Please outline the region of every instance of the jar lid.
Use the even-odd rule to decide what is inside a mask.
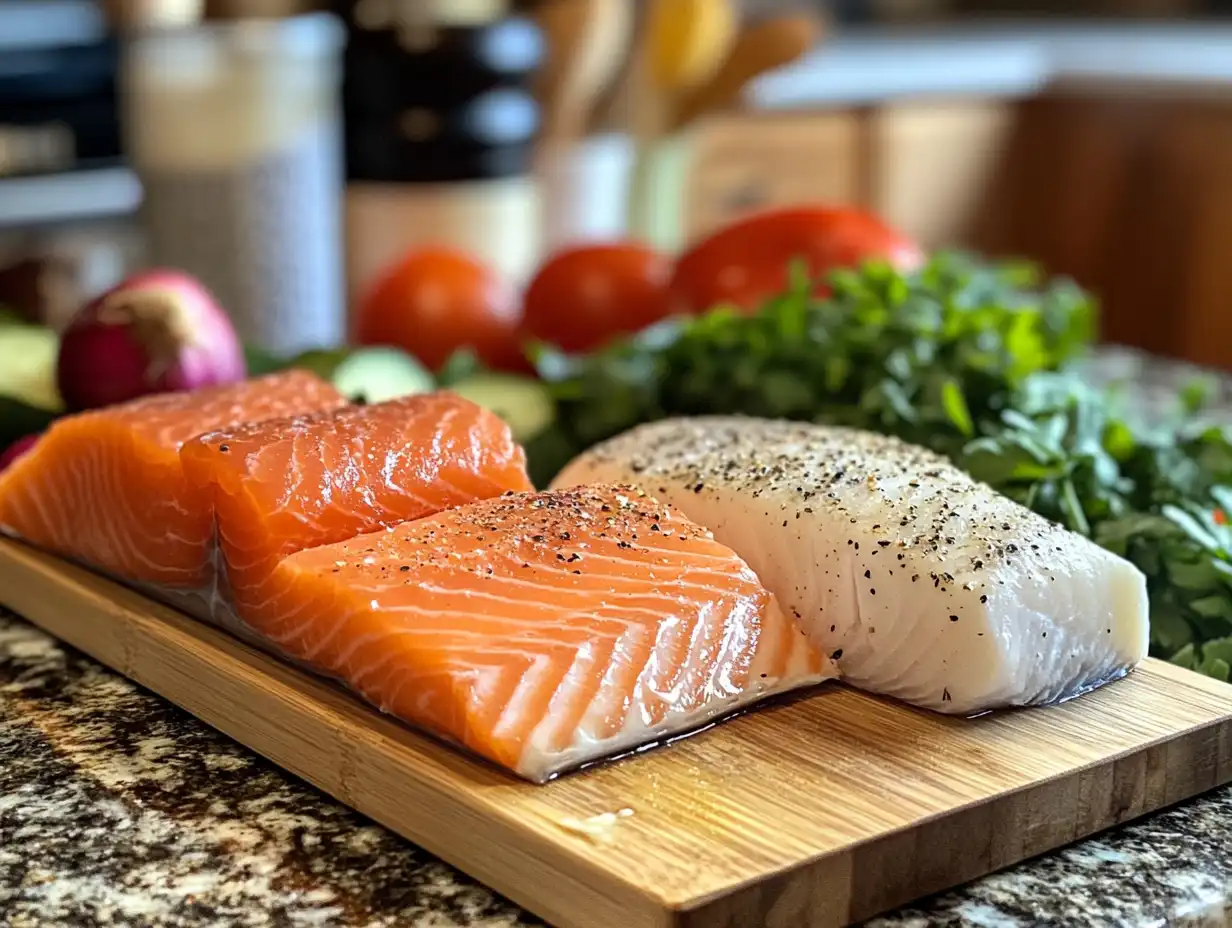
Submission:
[[[395,134],[366,132],[348,132],[346,139],[346,173],[348,180],[422,184],[520,177],[531,174],[535,147],[533,143],[492,146],[439,141],[413,142]]]
[[[499,86],[522,86],[541,65],[547,50],[538,26],[527,20],[509,19],[485,28],[448,28],[427,30],[424,43],[409,46],[393,33],[353,34],[344,55],[343,74],[344,104],[349,111],[381,114],[410,105],[431,106],[461,103]]]

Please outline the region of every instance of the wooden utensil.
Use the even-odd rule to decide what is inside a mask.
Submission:
[[[599,95],[588,123],[588,133],[619,132],[629,132],[632,124],[630,117],[634,86],[633,75],[640,62],[640,46],[646,18],[646,5],[638,0],[628,0],[631,25],[624,37],[624,45],[619,51],[617,64],[608,84]]]
[[[831,685],[761,708],[669,745],[537,786],[520,782],[391,720],[339,689],[119,585],[10,540],[0,540],[0,601],[50,633],[129,677],[358,811],[464,870],[560,928],[621,928],[632,925],[699,928],[762,924],[833,928],[967,881],[1232,781],[1232,687],[1165,662],[1149,659],[1129,677],[1061,705],[962,719],[936,715]]]
[[[124,33],[161,28],[186,28],[196,25],[203,17],[205,10],[205,0],[102,0],[100,7],[108,24],[113,30]]]
[[[735,104],[744,88],[757,76],[797,59],[815,46],[823,33],[822,24],[817,18],[802,14],[771,18],[745,28],[736,39],[724,61],[711,78],[684,96],[676,110],[672,122],[673,128],[683,128],[704,114],[723,110]]]
[[[664,140],[681,96],[710,80],[726,57],[739,29],[738,13],[732,0],[650,0],[644,34],[633,76],[633,93],[630,101],[633,133],[636,144],[630,194],[628,227],[632,234],[668,251],[680,245],[683,188],[690,154],[685,140]]]
[[[620,65],[622,52],[628,43],[633,23],[631,0],[546,0],[535,13],[548,45],[547,60],[537,83],[537,91],[543,106],[542,138],[552,142],[575,139],[585,134],[588,119],[599,95],[611,81]]]
[[[681,96],[708,82],[726,58],[738,31],[738,13],[730,0],[650,0],[645,28],[633,77],[636,89],[633,102],[634,133],[643,147],[670,128],[670,120]]]
[[[412,2],[392,3],[385,0],[354,0],[334,6],[341,6],[340,14],[349,32],[378,31],[392,30],[403,36],[443,27],[472,27],[490,24],[509,14],[512,5],[510,0],[416,0]]]

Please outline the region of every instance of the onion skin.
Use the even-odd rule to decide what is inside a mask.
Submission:
[[[247,374],[242,347],[231,322],[206,289],[192,277],[176,271],[156,270],[132,276],[83,307],[62,333],[57,369],[57,385],[68,409],[77,411],[115,404],[152,394],[190,390],[244,380]]]
[[[36,434],[21,437],[8,446],[0,455],[0,472],[2,472],[17,461],[21,457],[32,449],[42,435]]]

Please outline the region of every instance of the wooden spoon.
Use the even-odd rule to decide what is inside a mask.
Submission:
[[[817,44],[823,32],[821,22],[807,15],[791,15],[771,18],[747,27],[736,39],[727,57],[712,78],[683,97],[672,120],[672,128],[682,128],[705,114],[722,110],[733,106],[748,83],[759,75],[789,63],[803,55]]]
[[[619,63],[608,85],[600,95],[593,110],[588,126],[588,132],[630,132],[632,123],[630,116],[633,106],[634,72],[640,65],[640,47],[644,31],[646,8],[642,0],[629,0],[632,24],[619,55]]]
[[[598,96],[612,80],[621,62],[621,56],[633,24],[632,0],[547,0],[536,10],[536,18],[548,44],[548,58],[538,78],[538,93],[543,109],[543,139],[551,141],[573,140],[585,134],[587,122]]]
[[[645,31],[635,69],[636,91],[634,95],[634,133],[642,144],[646,144],[670,128],[670,121],[681,97],[711,80],[727,56],[738,31],[738,14],[732,0],[649,0]]]
[[[631,177],[628,228],[635,235],[664,248],[674,248],[680,235],[683,168],[688,162],[688,147],[684,140],[665,140],[681,97],[710,80],[726,57],[739,29],[739,15],[733,0],[649,0],[645,33],[633,77],[636,82],[631,100],[635,144],[633,173]]]

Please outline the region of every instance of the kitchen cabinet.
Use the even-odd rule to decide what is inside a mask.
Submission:
[[[699,131],[685,209],[687,237],[694,238],[749,211],[803,200],[866,206],[931,248],[958,246],[994,255],[1029,257],[1054,273],[1071,276],[1100,297],[1103,339],[1205,364],[1232,367],[1232,88],[1119,83],[1064,84],[1040,95],[1019,99],[925,99],[846,109],[832,107],[760,114],[733,115],[708,121]]]
[[[864,199],[862,115],[852,111],[725,116],[707,121],[694,142],[693,164],[685,194],[686,238],[695,238],[750,212],[779,204],[807,201],[854,205]]]
[[[1005,100],[898,102],[871,108],[730,116],[708,121],[695,142],[693,170],[687,192],[686,223],[688,238],[699,236],[743,214],[775,205],[804,201],[869,207],[928,246],[966,245],[1012,131],[1015,112]]]
[[[1232,367],[1232,324],[1227,309],[1232,287],[1232,96],[1195,88],[1174,88],[1169,92],[1110,93],[1106,87],[1059,93],[1020,103],[1006,157],[972,239],[982,250],[1031,256],[1054,272],[1068,274],[1099,295],[1102,305],[1102,331],[1104,339],[1218,367]]]
[[[977,222],[988,201],[988,192],[1005,154],[1014,123],[1014,110],[1006,100],[972,100],[890,104],[871,110],[868,115],[867,205],[893,225],[930,248],[969,246]]]

